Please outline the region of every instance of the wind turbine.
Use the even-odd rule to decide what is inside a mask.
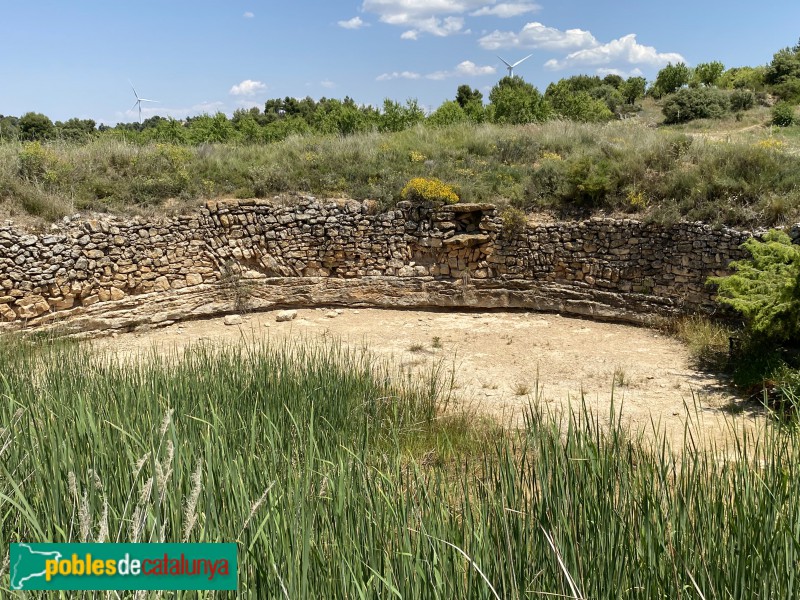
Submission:
[[[136,101],[130,110],[132,110],[138,106],[138,111],[140,124],[142,124],[142,102],[151,102],[156,103],[159,101],[142,98],[139,97],[133,85],[129,80],[131,87],[136,98]]]
[[[518,66],[534,54],[531,54],[513,64],[509,63],[501,57],[497,56],[507,67],[509,77],[513,77],[513,69]]]

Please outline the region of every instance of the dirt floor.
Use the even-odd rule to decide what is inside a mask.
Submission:
[[[525,408],[535,397],[557,412],[569,406],[580,407],[581,399],[604,421],[608,421],[613,396],[614,406],[622,408],[622,420],[637,430],[665,429],[671,442],[680,446],[687,428],[700,445],[732,439],[732,428],[755,431],[765,420],[756,408],[736,398],[719,378],[690,368],[687,350],[677,341],[650,329],[527,312],[439,312],[366,309],[303,309],[292,322],[276,323],[276,311],[245,315],[241,325],[225,325],[223,319],[188,322],[148,332],[124,334],[94,341],[96,346],[130,356],[156,347],[163,351],[183,348],[192,342],[237,343],[245,339],[339,339],[348,344],[368,347],[406,369],[428,369],[438,363],[454,383],[454,405],[480,411],[511,425],[520,423]]]

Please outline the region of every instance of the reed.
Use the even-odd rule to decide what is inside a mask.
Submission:
[[[610,420],[580,408],[557,417],[531,405],[524,429],[482,436],[474,422],[450,421],[439,407],[441,377],[408,378],[365,352],[332,344],[215,348],[201,345],[171,356],[149,355],[123,362],[77,344],[5,338],[0,345],[0,549],[15,541],[147,541],[238,542],[242,598],[703,598],[736,599],[797,597],[800,550],[800,473],[794,430],[776,427],[720,450],[699,451],[688,432],[682,448],[669,448],[662,435],[630,436],[612,410]],[[2,595],[9,598],[7,561],[0,577]],[[211,596],[186,592],[173,595],[182,598]],[[442,460],[426,460],[433,450],[445,456]]]

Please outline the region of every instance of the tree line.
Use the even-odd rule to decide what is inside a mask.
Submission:
[[[266,101],[263,108],[239,109],[230,117],[222,113],[192,117],[182,120],[154,116],[141,123],[122,123],[110,127],[86,118],[52,122],[46,115],[33,112],[17,117],[0,115],[0,140],[41,141],[55,139],[78,142],[101,135],[123,137],[132,141],[189,144],[236,142],[247,143],[271,143],[292,135],[312,133],[346,135],[371,131],[396,132],[421,124],[435,127],[464,123],[526,124],[557,118],[585,122],[600,122],[629,117],[641,108],[636,102],[648,95],[660,101],[667,125],[699,118],[713,118],[749,110],[759,103],[772,105],[777,98],[772,120],[778,125],[790,125],[795,122],[793,106],[800,103],[800,45],[778,51],[769,66],[727,68],[720,62],[701,63],[692,69],[683,63],[669,64],[658,72],[656,79],[650,84],[642,77],[624,78],[613,73],[604,77],[583,75],[568,77],[549,85],[543,94],[534,86],[518,76],[502,78],[492,89],[486,102],[481,92],[466,85],[459,86],[454,99],[446,101],[428,115],[414,98],[402,103],[387,98],[381,107],[357,104],[352,98],[277,98]]]

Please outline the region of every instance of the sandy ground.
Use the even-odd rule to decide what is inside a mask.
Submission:
[[[193,342],[237,343],[243,340],[268,338],[273,341],[303,337],[337,339],[358,347],[366,346],[406,369],[428,369],[438,362],[448,378],[453,375],[455,406],[466,406],[513,425],[519,423],[526,408],[534,397],[556,411],[580,406],[581,399],[607,423],[613,395],[614,406],[622,408],[622,420],[636,430],[664,429],[673,443],[680,445],[687,427],[700,445],[731,439],[732,428],[755,431],[763,422],[763,415],[736,398],[719,378],[690,368],[687,351],[678,341],[649,329],[527,312],[439,312],[366,309],[304,309],[291,322],[277,323],[274,312],[245,315],[242,325],[226,326],[221,319],[188,322],[148,332],[124,334],[94,341],[96,347],[130,355],[157,348],[164,351],[182,348]]]

